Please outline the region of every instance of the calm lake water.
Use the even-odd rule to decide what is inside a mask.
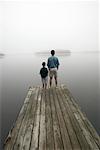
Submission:
[[[13,55],[14,54],[10,55],[4,55],[6,56],[0,59],[0,63],[2,63],[2,85],[1,90],[2,88],[1,95],[2,93],[1,109],[2,113],[1,120],[2,129],[1,127],[2,142],[3,142],[8,133],[8,132],[13,124],[16,120],[18,114],[22,106],[24,100],[26,96],[29,86],[32,86],[41,85],[41,81],[39,73],[41,66],[42,61],[47,61],[48,55],[42,56],[44,55],[26,54],[19,54]],[[99,134],[100,134],[100,118],[99,120],[100,112],[100,96],[99,71],[99,53],[71,53],[71,55],[67,56],[59,56],[60,66],[59,70],[58,75],[59,84],[65,84],[69,89],[79,105],[80,105],[82,109],[86,114],[89,119]]]

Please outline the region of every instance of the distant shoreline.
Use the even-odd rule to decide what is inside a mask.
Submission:
[[[71,53],[71,51],[69,50],[55,50],[56,53],[61,53],[59,54],[66,53]],[[40,52],[35,52],[38,54],[50,54],[50,51],[42,51]]]
[[[60,50],[55,50],[57,56],[58,55],[70,55],[71,53],[71,51],[70,50],[66,50],[58,51]],[[42,51],[40,52],[35,52],[36,55],[50,55],[50,51]]]

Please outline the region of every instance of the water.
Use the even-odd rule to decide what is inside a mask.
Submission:
[[[10,55],[5,55],[5,57],[0,59],[0,61],[2,64],[2,92],[1,90],[2,97],[1,106],[2,113],[1,124],[2,142],[3,142],[8,133],[8,132],[13,124],[16,120],[18,114],[21,108],[29,87],[30,86],[32,86],[41,85],[41,81],[39,73],[41,66],[42,61],[47,61],[48,55],[42,56],[44,55],[24,54],[20,54],[12,55],[14,54]],[[58,75],[59,84],[65,84],[69,89],[79,105],[80,105],[82,109],[86,114],[89,119],[99,134],[100,134],[100,130],[99,129],[100,125],[99,120],[100,109],[100,104],[99,83],[99,54],[97,53],[72,53],[71,55],[67,56],[59,56],[60,66],[59,70]]]

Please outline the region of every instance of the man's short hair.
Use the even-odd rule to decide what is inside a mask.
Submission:
[[[55,54],[55,50],[51,50],[51,55],[54,55]]]

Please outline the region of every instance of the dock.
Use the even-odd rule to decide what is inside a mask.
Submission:
[[[76,102],[71,93],[67,88],[66,86],[62,85],[61,84],[58,88],[52,87],[47,89],[43,89],[40,87],[35,87],[29,88],[28,92],[22,107],[17,118],[17,119],[12,128],[9,132],[8,136],[5,141],[4,146],[4,150],[100,150],[100,137],[86,116],[81,110],[79,106]]]

